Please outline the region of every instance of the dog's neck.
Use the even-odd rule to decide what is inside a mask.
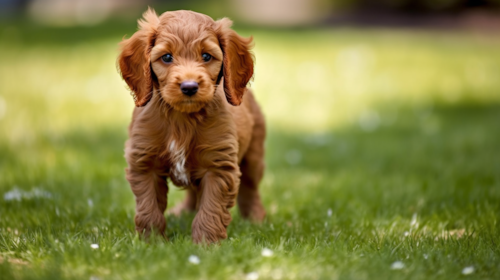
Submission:
[[[155,120],[155,124],[152,126],[156,126],[158,133],[163,134],[165,140],[169,143],[175,140],[177,145],[182,145],[187,149],[194,138],[195,131],[199,130],[200,127],[210,127],[212,123],[217,121],[218,116],[226,111],[224,102],[226,102],[221,92],[216,92],[212,100],[208,103],[198,112],[188,113],[178,111],[163,100],[157,89],[155,89],[155,93],[149,103],[144,108],[147,112],[143,112],[150,116],[145,118],[152,121]],[[223,86],[218,89],[221,90]]]

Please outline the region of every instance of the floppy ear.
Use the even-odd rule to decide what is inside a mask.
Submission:
[[[126,82],[132,92],[136,106],[139,107],[146,105],[152,97],[153,85],[150,63],[150,53],[156,38],[159,19],[154,10],[150,8],[143,14],[143,19],[138,21],[139,29],[131,38],[123,40],[120,44],[121,48],[121,52],[118,58],[118,63],[119,69],[123,78]]]
[[[239,36],[236,32],[231,29],[232,21],[227,18],[223,18],[223,19],[216,21],[215,30],[221,47],[223,52],[223,65],[224,89],[226,97],[229,103],[236,106],[241,104],[243,95],[247,84],[253,75],[253,67],[254,65],[253,56],[250,51],[252,44],[253,37],[245,38]]]

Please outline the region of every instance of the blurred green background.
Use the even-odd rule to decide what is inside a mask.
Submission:
[[[303,1],[265,0],[205,1],[15,1],[1,0],[0,7],[0,274],[7,279],[346,279],[446,279],[464,277],[495,279],[500,278],[499,218],[500,208],[500,24],[497,1]],[[136,21],[150,4],[158,13],[176,9],[190,9],[216,17],[229,16],[235,21],[234,28],[242,35],[255,37],[255,79],[251,85],[264,112],[268,126],[266,175],[260,187],[269,218],[263,225],[251,225],[233,211],[235,219],[229,229],[229,239],[219,247],[205,248],[190,244],[190,224],[193,217],[167,218],[169,242],[147,243],[138,241],[133,231],[134,198],[124,177],[123,145],[134,102],[116,68],[119,41],[136,31]],[[171,187],[169,207],[181,201],[183,193]],[[260,255],[263,248],[269,248],[275,253],[270,259]],[[189,255],[200,256],[200,265],[188,263]]]

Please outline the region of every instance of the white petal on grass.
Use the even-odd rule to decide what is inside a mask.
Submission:
[[[470,267],[466,267],[462,270],[462,274],[464,275],[468,275],[474,273],[475,270],[473,266],[468,266]]]
[[[394,270],[400,270],[404,268],[405,267],[404,263],[400,261],[397,261],[391,264],[391,269]]]
[[[424,259],[428,259],[428,255],[427,254],[423,254]]]
[[[99,245],[97,244],[92,244],[90,245],[92,249],[98,249],[99,247]]]
[[[267,248],[264,248],[261,253],[262,256],[265,257],[269,257],[273,256],[273,251]]]
[[[190,255],[188,259],[189,262],[193,264],[198,265],[200,262],[200,260],[198,256],[194,255]]]
[[[328,209],[327,212],[328,217],[331,217],[332,215],[332,209]]]
[[[15,188],[14,189],[4,194],[4,200],[6,201],[10,201],[15,200],[19,201],[22,199],[23,195],[19,189]]]
[[[259,274],[256,272],[251,272],[247,274],[246,277],[247,280],[257,280],[259,278]]]
[[[414,213],[412,217],[412,219],[410,223],[410,224],[412,227],[417,225],[418,227],[417,222],[417,217],[418,217],[416,213]]]
[[[12,190],[4,194],[4,200],[7,201],[11,201],[16,200],[16,201],[36,199],[42,198],[51,199],[53,195],[49,192],[39,188],[35,188],[29,191],[26,191],[19,189],[16,185]]]

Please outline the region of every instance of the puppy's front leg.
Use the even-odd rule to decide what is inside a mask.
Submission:
[[[156,230],[159,234],[164,235],[166,224],[165,218],[163,214],[167,206],[167,197],[168,187],[166,183],[166,176],[157,171],[147,162],[139,161],[130,155],[133,153],[127,153],[127,159],[129,166],[126,170],[126,178],[129,182],[136,199],[136,210],[135,223],[137,232],[144,235],[144,237],[148,237],[152,230]]]
[[[214,243],[227,238],[227,234],[226,229],[232,219],[228,209],[234,206],[240,180],[239,177],[240,175],[238,166],[236,164],[231,167],[235,170],[218,170],[208,171],[202,178],[200,185],[201,196],[199,204],[199,210],[192,224],[192,236],[193,242],[198,243],[206,242],[207,243]]]

